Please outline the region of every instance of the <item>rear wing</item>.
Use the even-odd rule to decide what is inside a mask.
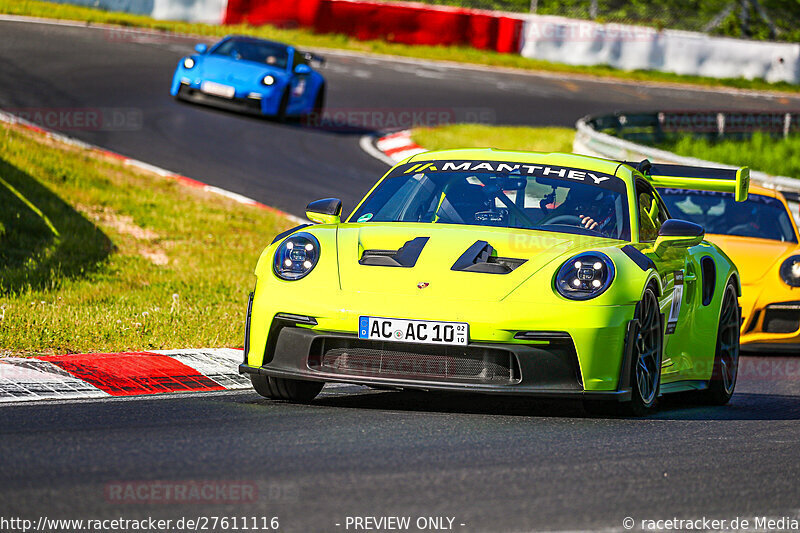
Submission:
[[[748,167],[743,167],[736,169],[727,169],[669,164],[653,164],[646,160],[631,165],[644,174],[655,188],[679,188],[734,193],[736,202],[743,202],[747,200],[750,181],[750,171]]]
[[[308,52],[303,52],[303,56],[305,60],[317,66],[324,66],[326,62],[325,58],[316,54]]]

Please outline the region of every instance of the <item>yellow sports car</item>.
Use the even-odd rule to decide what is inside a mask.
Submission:
[[[718,245],[736,263],[742,278],[742,295],[739,300],[742,307],[741,345],[743,349],[800,352],[800,247],[797,227],[783,195],[779,192],[752,185],[747,202],[736,203],[731,193],[675,189],[663,189],[659,191],[673,217],[692,221],[703,226],[708,240]]]

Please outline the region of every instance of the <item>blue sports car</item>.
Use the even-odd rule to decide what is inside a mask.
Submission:
[[[325,81],[322,75],[312,68],[312,64],[322,64],[323,60],[315,55],[300,51],[289,45],[250,37],[228,36],[210,48],[203,44],[195,45],[196,53],[181,59],[176,69],[171,86],[171,94],[179,99],[272,117],[282,121],[290,116],[300,117],[322,112],[325,100]]]

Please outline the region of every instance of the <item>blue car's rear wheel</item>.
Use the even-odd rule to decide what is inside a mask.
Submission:
[[[312,110],[312,114],[315,115],[318,119],[321,118],[322,114],[324,110],[326,98],[326,87],[324,84],[320,86],[315,99],[314,107]]]
[[[278,122],[285,122],[287,118],[287,107],[288,109],[290,94],[288,86],[284,91],[281,98],[276,116],[275,117]]]

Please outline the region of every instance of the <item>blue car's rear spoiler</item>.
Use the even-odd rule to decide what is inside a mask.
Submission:
[[[303,56],[307,61],[316,63],[320,66],[324,65],[326,61],[324,57],[308,52],[303,52]]]

